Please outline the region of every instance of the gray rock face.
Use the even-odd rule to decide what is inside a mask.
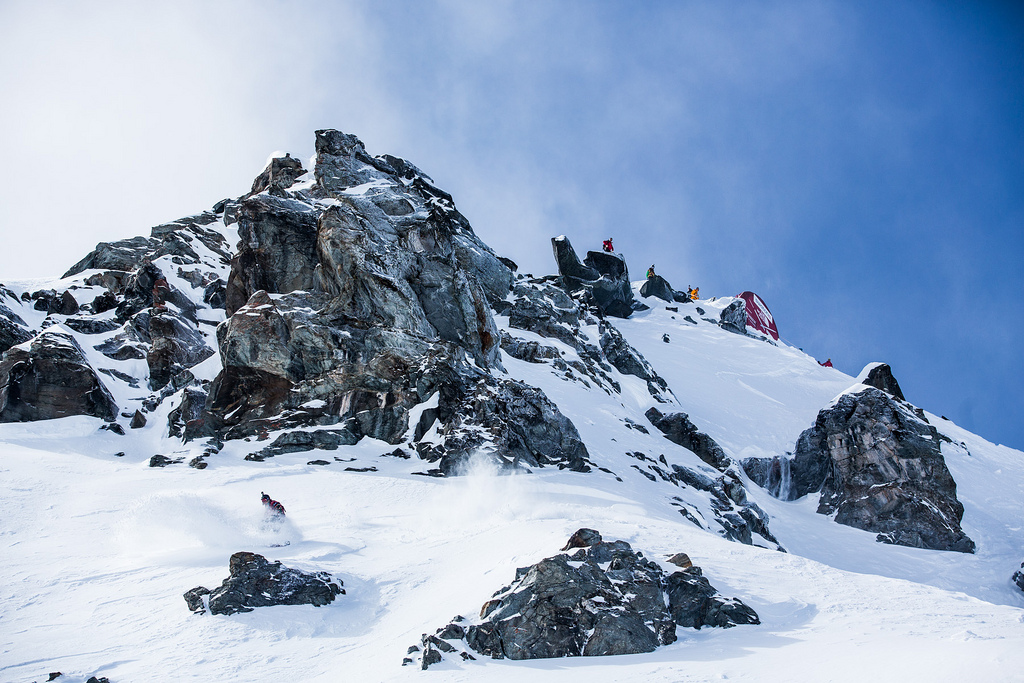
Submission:
[[[668,281],[660,276],[656,275],[647,279],[642,286],[640,292],[641,296],[646,297],[655,297],[670,303],[675,302],[675,293]]]
[[[596,656],[648,652],[676,640],[676,624],[693,628],[760,623],[755,612],[739,600],[721,597],[695,567],[666,576],[660,566],[636,552],[624,541],[604,542],[597,531],[581,528],[565,547],[582,548],[571,555],[562,554],[547,558],[530,567],[517,569],[515,582],[497,592],[481,609],[481,622],[466,626],[456,621],[423,638],[423,668],[458,653],[463,659],[473,658],[469,651],[494,658],[531,659],[571,656]]]
[[[89,415],[109,420],[116,418],[118,408],[113,398],[87,360],[81,348],[69,334],[51,328],[33,338],[28,348],[14,347],[8,350],[0,361],[0,422],[32,421],[77,415]]]
[[[748,459],[742,464],[749,477],[781,498],[792,500],[820,490],[819,514],[833,515],[838,523],[878,533],[877,541],[930,549],[973,552],[975,545],[960,529],[963,507],[956,497],[956,485],[941,454],[939,437],[935,428],[919,418],[907,404],[900,403],[879,389],[871,388],[856,394],[845,394],[833,406],[820,411],[814,426],[800,434],[793,459]]]
[[[1021,564],[1021,570],[1016,571],[1012,576],[1012,580],[1018,588],[1024,591],[1024,570],[1024,563]]]
[[[147,357],[150,373],[150,388],[158,390],[166,386],[173,376],[213,355],[213,350],[208,347],[202,334],[191,322],[166,307],[156,307],[149,318],[149,331],[151,344]]]
[[[263,556],[249,552],[238,552],[231,556],[229,564],[230,576],[222,582],[221,586],[213,590],[200,586],[185,592],[184,597],[190,611],[202,613],[208,609],[213,614],[230,614],[253,611],[257,607],[307,604],[319,607],[333,602],[338,595],[345,594],[341,581],[325,572],[308,573],[285,567],[279,562],[270,562]]]
[[[875,387],[900,400],[906,400],[902,391],[889,366],[883,363],[877,363],[872,366],[862,381],[866,385]]]
[[[254,293],[260,290],[285,293],[297,290],[310,290],[314,284],[313,274],[317,263],[317,215],[311,206],[297,200],[260,194],[241,201],[236,213],[239,236],[239,249],[231,264],[231,271],[225,293],[227,315],[231,315],[247,302]]]
[[[720,470],[724,470],[729,467],[731,461],[720,446],[708,435],[698,430],[685,413],[662,414],[658,409],[652,407],[645,414],[649,421],[671,441],[692,451],[706,463]]]

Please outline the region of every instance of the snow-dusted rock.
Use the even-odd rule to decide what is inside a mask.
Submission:
[[[112,396],[86,358],[81,348],[71,335],[56,328],[46,330],[29,341],[9,349],[0,361],[0,422],[17,422],[50,419],[75,415],[89,415],[109,420],[115,419],[118,408]]]
[[[237,552],[231,556],[229,564],[230,575],[213,591],[201,586],[191,589],[183,595],[190,610],[202,613],[208,609],[212,614],[229,614],[252,611],[256,608],[280,605],[302,605],[307,604],[319,607],[333,602],[338,595],[345,594],[342,581],[326,572],[310,573],[282,566],[281,562],[271,562],[261,555],[250,552]]]
[[[720,470],[725,470],[732,462],[721,447],[708,435],[700,431],[690,420],[687,414],[679,412],[664,414],[656,408],[652,407],[646,412],[646,416],[653,426],[663,433],[667,439],[692,451],[706,463]]]
[[[878,533],[878,541],[923,548],[973,553],[975,544],[960,528],[964,508],[956,497],[956,485],[941,453],[937,430],[917,415],[911,406],[874,387],[842,395],[833,405],[820,411],[814,426],[800,434],[793,459],[749,459],[742,464],[750,477],[776,495],[790,501],[820,490],[819,513],[834,516],[835,522]]]
[[[581,548],[571,555],[559,554],[517,571],[515,580],[483,605],[478,623],[453,622],[422,638],[421,665],[425,668],[457,653],[464,659],[474,658],[469,651],[494,658],[531,659],[571,656],[596,656],[648,652],[676,640],[676,624],[693,628],[760,623],[755,612],[739,600],[721,597],[694,566],[667,576],[659,564],[643,557],[624,541],[604,542],[599,533],[591,529],[577,530],[564,549]]]

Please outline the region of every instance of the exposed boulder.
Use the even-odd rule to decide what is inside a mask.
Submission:
[[[1012,580],[1017,587],[1024,591],[1024,563],[1021,564],[1021,569],[1016,571],[1012,576]]]
[[[658,409],[652,407],[645,414],[649,421],[671,441],[692,451],[705,462],[719,470],[725,470],[732,462],[722,448],[708,435],[700,431],[689,419],[687,414],[681,412],[666,414],[661,413]]]
[[[900,400],[906,400],[902,391],[897,381],[893,375],[890,366],[884,363],[871,363],[865,367],[857,378],[860,383],[877,388]]]
[[[670,303],[675,302],[675,293],[668,281],[657,275],[648,278],[641,287],[640,292],[641,296],[646,297],[655,297]]]
[[[909,406],[872,387],[855,394],[843,394],[834,405],[820,411],[814,426],[800,434],[793,458],[746,459],[742,465],[750,478],[779,497],[790,501],[820,490],[818,513],[834,516],[835,522],[878,533],[878,541],[928,549],[974,552],[974,543],[960,528],[964,508],[956,496],[956,485],[941,454],[939,437],[935,428],[918,417]]]
[[[723,309],[720,315],[721,325],[723,329],[739,334],[746,334],[746,324],[747,316],[745,307],[745,303],[743,299],[736,299]]]
[[[410,654],[419,657],[424,668],[456,654],[463,660],[475,659],[474,654],[519,660],[572,656],[597,656],[648,652],[676,640],[676,624],[693,628],[760,623],[755,612],[739,600],[721,597],[694,566],[667,576],[659,564],[643,557],[624,541],[605,542],[597,531],[583,528],[575,533],[565,548],[581,548],[571,555],[559,554],[517,571],[514,583],[496,592],[483,606],[478,623],[468,623],[461,617],[421,639],[422,651],[410,647]]]
[[[332,603],[338,595],[345,594],[342,581],[326,572],[310,573],[282,566],[281,562],[270,562],[263,556],[250,552],[238,552],[231,556],[229,564],[230,576],[217,588],[211,591],[201,585],[186,592],[184,597],[190,611],[202,613],[208,609],[212,614],[230,614],[253,611],[255,608],[280,605],[302,605],[307,604],[319,607]]]
[[[89,415],[109,420],[116,419],[118,408],[112,396],[86,358],[81,348],[71,335],[52,327],[38,335],[29,342],[9,349],[0,361],[0,422],[16,422],[58,418],[73,415]]]

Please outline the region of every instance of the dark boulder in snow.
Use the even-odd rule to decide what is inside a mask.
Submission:
[[[890,366],[884,363],[872,363],[865,367],[858,379],[863,384],[877,388],[900,400],[905,400],[904,395],[897,381],[893,375]]]
[[[669,282],[660,276],[655,275],[648,278],[641,287],[640,292],[641,296],[646,297],[655,297],[670,303],[675,302],[675,293]]]
[[[658,409],[652,407],[645,414],[649,421],[671,441],[692,451],[706,463],[718,469],[723,470],[729,466],[731,461],[722,448],[708,435],[700,431],[689,419],[688,415],[682,412],[663,414]]]
[[[13,347],[6,352],[0,362],[0,422],[12,422],[50,419],[75,415],[88,415],[114,421],[118,410],[113,398],[87,360],[81,348],[71,335],[56,329],[48,329],[24,345]]]
[[[854,394],[843,394],[835,404],[820,411],[814,426],[799,435],[794,458],[747,459],[742,464],[749,477],[782,499],[793,500],[819,490],[821,494],[817,511],[851,527],[877,532],[879,542],[940,550],[973,552],[975,544],[960,528],[964,508],[956,496],[956,485],[943,459],[937,430],[914,413],[912,407],[873,387]]]
[[[208,609],[212,614],[231,614],[251,611],[255,608],[282,605],[311,605],[319,607],[332,603],[338,595],[345,594],[342,581],[326,572],[311,573],[285,567],[279,562],[270,562],[263,556],[250,552],[238,552],[231,556],[229,564],[230,576],[222,582],[221,586],[213,590],[200,586],[185,592],[184,598],[190,610],[201,613]]]
[[[676,640],[676,624],[694,628],[760,623],[755,612],[740,601],[721,597],[694,566],[667,576],[659,564],[643,557],[624,541],[604,542],[597,531],[583,528],[575,533],[565,548],[581,548],[571,555],[559,554],[517,571],[515,581],[484,604],[478,623],[465,624],[462,618],[422,638],[423,653],[431,652],[430,661],[422,654],[423,668],[453,655],[470,660],[473,652],[494,658],[531,659],[571,656],[595,656],[649,652]]]
[[[747,316],[745,307],[745,303],[743,299],[736,299],[723,309],[720,315],[721,324],[723,329],[739,334],[746,334],[746,324]]]
[[[1024,591],[1024,563],[1021,564],[1021,569],[1015,572],[1012,577],[1013,581],[1017,587]]]

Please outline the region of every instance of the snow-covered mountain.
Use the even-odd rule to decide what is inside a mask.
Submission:
[[[1016,680],[1024,678],[1024,580],[1014,576],[1024,558],[1024,453],[988,442],[914,405],[884,364],[850,378],[750,325],[745,300],[727,295],[691,301],[659,276],[631,282],[625,255],[592,251],[581,261],[566,238],[553,238],[553,275],[534,278],[493,252],[428,176],[404,159],[369,155],[357,137],[320,130],[310,170],[289,155],[272,157],[248,194],[130,240],[100,245],[60,278],[4,283],[0,291],[0,494],[3,502],[0,629],[0,679],[77,681],[206,680],[379,681],[429,677],[451,680],[705,681]],[[267,516],[262,492],[284,504],[287,517]]]

